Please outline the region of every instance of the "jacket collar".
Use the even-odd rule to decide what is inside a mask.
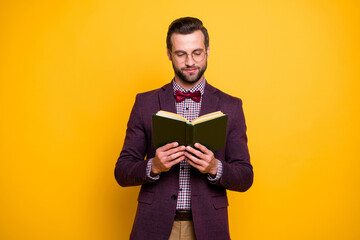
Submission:
[[[213,112],[217,111],[218,109],[219,98],[217,94],[218,89],[217,89],[212,86],[207,82],[206,82],[204,95],[203,93],[202,97],[202,101],[201,108],[199,115],[200,116]],[[169,83],[165,85],[160,89],[159,97],[160,109],[162,110],[171,112],[176,113],[176,109],[174,93],[172,85],[172,83]]]

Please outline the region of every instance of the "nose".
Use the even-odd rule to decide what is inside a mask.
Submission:
[[[185,64],[188,66],[193,66],[195,63],[191,54],[187,54]]]

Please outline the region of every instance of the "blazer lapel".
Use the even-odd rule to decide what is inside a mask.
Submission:
[[[202,102],[200,111],[199,116],[200,116],[217,111],[218,109],[219,98],[216,93],[218,90],[206,82],[205,89],[204,93],[202,97]]]
[[[200,111],[199,116],[214,112],[218,110],[218,105],[219,99],[216,93],[218,90],[206,82],[205,89],[204,93],[202,97],[202,102]],[[176,113],[176,108],[173,88],[172,87],[172,83],[169,83],[162,87],[159,96],[160,109],[162,110],[171,112]]]
[[[159,97],[160,109],[166,111],[176,113],[176,110],[174,92],[172,87],[172,83],[169,83],[162,87],[160,93],[159,92]]]

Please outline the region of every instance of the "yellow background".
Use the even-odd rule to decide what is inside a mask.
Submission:
[[[113,175],[114,164],[122,147],[127,122],[136,93],[157,88],[169,82],[173,75],[172,67],[166,55],[165,38],[168,25],[176,18],[190,15],[202,19],[210,34],[211,51],[206,76],[211,84],[232,95],[242,98],[248,127],[249,147],[255,174],[254,186],[246,193],[229,192],[230,231],[233,239],[360,239],[360,161],[358,155],[359,136],[360,44],[360,1],[266,0],[244,1],[123,1],[109,0],[75,1],[18,1],[0,2],[0,128],[0,239],[127,239],[134,219],[138,187],[122,188],[117,185]]]

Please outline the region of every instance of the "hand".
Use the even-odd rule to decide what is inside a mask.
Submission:
[[[211,175],[212,177],[216,176],[218,169],[218,161],[214,156],[213,152],[209,150],[204,146],[198,143],[193,144],[197,149],[193,148],[189,146],[186,147],[187,152],[185,152],[186,161],[192,166],[196,168],[202,173],[207,173]]]
[[[180,145],[176,142],[173,142],[160,147],[156,150],[156,154],[152,161],[151,171],[151,175],[153,176],[159,174],[159,173],[169,171],[171,167],[185,159],[184,152],[185,154],[185,146],[177,146]]]

